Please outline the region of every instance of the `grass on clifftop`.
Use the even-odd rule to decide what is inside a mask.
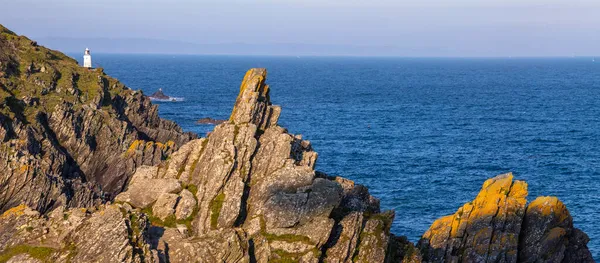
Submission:
[[[31,246],[22,244],[6,249],[0,256],[0,263],[5,263],[13,257],[20,254],[27,254],[30,256],[43,262],[50,262],[49,259],[50,255],[54,252],[54,248],[45,247],[41,247]]]
[[[97,103],[99,107],[110,105],[110,97],[127,92],[132,92],[127,87],[105,74],[102,69],[89,69],[81,67],[75,59],[71,58],[60,52],[48,49],[25,37],[17,35],[0,24],[0,113],[12,119],[18,119],[25,123],[32,123],[39,112],[52,112],[57,105],[68,102],[75,108],[87,105],[91,102]]]

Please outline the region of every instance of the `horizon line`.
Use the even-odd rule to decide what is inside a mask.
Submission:
[[[353,55],[349,54],[341,55],[315,54],[308,55],[278,54],[246,54],[210,53],[184,53],[142,52],[120,52],[95,52],[92,54],[109,55],[150,55],[173,56],[213,56],[236,57],[279,57],[302,58],[340,57],[341,58],[405,58],[409,59],[430,58],[442,58],[465,59],[513,59],[542,58],[593,58],[600,57],[600,55],[526,55],[504,56],[484,56],[472,55],[474,56],[466,55],[451,56],[421,55],[417,56],[401,55]],[[56,50],[69,55],[73,53],[80,53],[80,51],[66,51]]]

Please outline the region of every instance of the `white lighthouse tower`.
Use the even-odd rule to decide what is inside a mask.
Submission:
[[[90,51],[88,48],[86,48],[84,54],[83,59],[83,67],[88,68],[92,68],[92,63]]]

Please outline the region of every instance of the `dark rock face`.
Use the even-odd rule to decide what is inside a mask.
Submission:
[[[148,96],[152,99],[156,99],[165,100],[170,99],[170,97],[164,94],[162,90],[163,89],[159,89],[159,90],[155,92],[152,95]]]
[[[184,133],[175,123],[158,118],[157,107],[139,92],[133,91],[103,73],[101,69],[90,70],[79,67],[76,61],[60,53],[33,44],[29,39],[14,34],[0,25],[0,171],[0,212],[23,203],[44,212],[60,205],[75,207],[86,207],[112,198],[124,188],[130,176],[139,165],[157,165],[181,145],[192,139],[195,135]]]
[[[573,227],[572,217],[563,203],[555,197],[539,197],[528,206],[524,220],[524,225],[519,246],[519,262],[593,262],[593,259],[586,245],[589,239],[585,233]]]
[[[65,61],[50,63],[34,59],[32,63],[1,48],[0,60],[3,101],[0,105],[0,167],[2,171],[0,199],[4,212],[0,217],[0,258],[12,262],[356,262],[594,262],[586,246],[589,239],[584,233],[573,227],[572,218],[562,203],[553,197],[538,198],[527,207],[527,183],[513,180],[512,174],[506,174],[487,180],[476,198],[462,207],[454,214],[436,220],[416,246],[405,238],[390,234],[394,211],[380,211],[379,200],[370,195],[367,188],[344,178],[329,176],[314,169],[318,157],[310,142],[278,125],[281,108],[271,104],[265,69],[251,69],[245,75],[229,121],[220,124],[204,139],[185,134],[174,124],[157,117],[156,110],[141,93],[131,91],[98,70],[85,72]],[[11,50],[22,49],[58,57],[62,54],[44,49],[0,27],[0,43]],[[51,81],[46,96],[34,89],[24,98],[16,95],[16,87],[27,91],[40,73],[68,75],[69,70],[78,74],[76,78]],[[105,193],[115,196],[113,205],[106,201]],[[56,98],[67,100],[54,104],[49,111],[48,105]],[[83,79],[91,79],[91,83],[79,83]]]

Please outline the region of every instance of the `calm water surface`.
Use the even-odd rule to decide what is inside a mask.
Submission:
[[[269,72],[267,81],[272,87],[271,99],[274,103],[282,106],[281,125],[311,141],[319,156],[317,169],[333,175],[341,175],[368,186],[372,194],[380,198],[383,209],[397,210],[392,232],[417,241],[435,219],[454,212],[462,205],[475,197],[485,179],[510,171],[519,179],[526,180],[529,185],[529,201],[540,195],[555,195],[565,202],[574,218],[575,225],[585,231],[591,238],[589,245],[596,259],[600,259],[600,224],[596,223],[600,215],[600,196],[598,192],[600,172],[600,64],[590,58],[538,59],[424,59],[396,58],[329,58],[127,55],[95,54],[94,62],[133,89],[142,89],[147,95],[162,87],[167,95],[186,98],[183,102],[159,102],[160,116],[175,121],[185,129],[203,135],[214,127],[194,123],[202,117],[228,118],[245,71],[253,67],[267,67]]]

